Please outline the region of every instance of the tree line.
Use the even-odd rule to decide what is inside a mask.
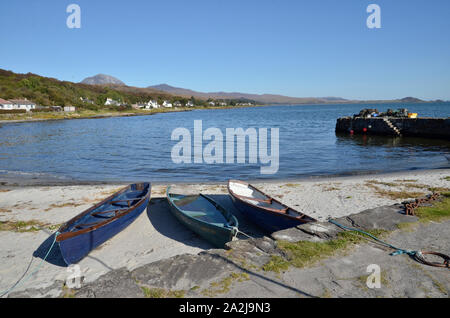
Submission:
[[[134,89],[111,86],[90,85],[65,81],[61,81],[53,78],[43,77],[32,73],[24,74],[18,74],[8,71],[0,69],[0,98],[7,99],[21,99],[25,98],[32,101],[38,105],[45,106],[75,106],[80,109],[100,110],[108,107],[104,105],[107,99],[110,98],[126,105],[125,108],[131,108],[131,105],[152,100],[156,100],[161,104],[166,100],[172,103],[177,101],[185,105],[188,101],[192,101],[196,106],[207,106],[210,100],[206,100],[193,97],[188,98],[162,93],[149,93],[139,89]],[[231,105],[235,105],[240,102],[237,100],[226,100],[227,104]]]

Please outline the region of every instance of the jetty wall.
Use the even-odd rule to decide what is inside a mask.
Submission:
[[[402,136],[408,136],[445,139],[450,140],[450,118],[408,118],[388,117],[383,120],[383,117],[363,118],[342,117],[337,119],[336,132],[343,133],[349,133],[353,130],[354,134],[390,135],[397,136],[399,131]],[[390,122],[396,129],[395,129],[387,123]]]

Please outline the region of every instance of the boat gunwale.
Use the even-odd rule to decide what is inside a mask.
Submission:
[[[143,182],[128,185],[122,189],[114,193],[95,205],[77,215],[65,223],[59,228],[58,232],[60,233],[56,238],[56,242],[60,242],[65,240],[71,238],[96,230],[111,223],[116,220],[123,217],[142,205],[147,199],[150,199],[151,193],[151,183]],[[125,210],[119,214],[117,214],[113,217],[100,222],[96,225],[73,232],[64,232],[69,226],[78,220],[87,215],[97,208],[106,203],[110,201],[115,197],[126,192],[133,185],[144,185],[148,183],[149,187],[147,193],[134,205]]]
[[[230,225],[226,226],[219,226],[212,223],[201,220],[193,217],[186,213],[187,211],[180,208],[173,200],[169,192],[169,191],[171,187],[170,185],[166,190],[166,195],[170,205],[172,205],[184,215],[190,219],[195,221],[209,226],[223,229],[228,230],[232,233],[233,229]],[[221,205],[207,196],[202,194],[199,194],[199,196],[202,196],[209,201],[210,204],[215,207],[216,210],[220,211],[221,214],[226,218],[228,218],[224,215],[224,211],[230,215],[230,219],[234,219],[233,220],[235,224],[234,227],[238,227],[239,225],[237,218],[231,213],[229,212]],[[221,208],[217,208],[217,207],[217,206]],[[196,195],[191,195],[194,196]],[[213,204],[215,203],[216,205]]]
[[[296,220],[305,223],[316,222],[317,220],[295,209],[290,207],[262,191],[258,189],[252,185],[246,182],[238,180],[229,180],[227,186],[230,195],[246,205],[262,210],[267,213],[278,216],[284,217],[292,220]],[[235,193],[230,187],[231,182],[240,184],[245,185],[258,192],[262,194],[273,201],[281,205],[285,208],[287,208],[286,213],[281,210],[278,212],[274,211],[274,209],[268,208],[251,203],[241,198],[239,194]],[[287,214],[287,210],[291,210],[299,214],[299,216],[294,216]],[[307,220],[303,219],[305,217],[306,217],[312,220]]]

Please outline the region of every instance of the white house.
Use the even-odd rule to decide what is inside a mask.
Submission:
[[[24,109],[28,111],[29,111],[36,108],[36,104],[33,102],[25,99],[23,100],[10,100],[10,102],[12,102],[14,106],[12,107],[15,109]]]
[[[188,101],[186,105],[188,107],[194,107],[194,103],[192,101]]]
[[[155,109],[160,107],[160,106],[156,100],[152,100],[148,102],[146,106],[146,108],[150,109],[151,108],[155,108]]]
[[[65,106],[63,108],[65,113],[66,112],[74,112],[76,111],[76,107],[72,106]]]
[[[211,106],[215,106],[215,103],[211,101],[212,102],[207,103]]]
[[[7,110],[14,109],[14,106],[12,102],[7,100],[1,99],[0,97],[0,109]]]
[[[105,106],[111,106],[109,105],[116,106],[120,106],[121,103],[118,101],[114,100],[110,98],[107,98],[106,103],[105,101]]]
[[[175,101],[173,105],[175,106],[173,107],[182,107],[182,103],[178,101],[177,101],[176,102]]]
[[[169,102],[168,101],[164,101],[162,106],[168,108],[172,108],[173,105]]]

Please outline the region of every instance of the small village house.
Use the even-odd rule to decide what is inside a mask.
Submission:
[[[133,104],[132,107],[136,109],[146,109],[146,110],[159,108],[160,106],[157,101],[153,100],[148,101],[150,102],[145,103],[141,103]]]
[[[194,107],[195,106],[193,102],[191,100],[187,102],[186,106],[189,107]]]
[[[0,98],[0,109],[3,110],[9,110],[14,109],[14,106],[12,102],[7,100],[3,100],[5,99]]]
[[[13,99],[9,101],[12,102],[14,106],[12,107],[15,109],[23,109],[27,111],[32,111],[30,110],[36,109],[36,104],[33,102],[26,99]]]
[[[122,104],[118,101],[114,100],[110,98],[107,98],[106,103],[105,101],[105,106],[119,106]]]
[[[74,112],[76,111],[76,107],[72,106],[64,106],[64,112]]]
[[[169,102],[168,101],[164,101],[162,106],[168,108],[172,108],[173,105]]]
[[[177,102],[174,102],[173,106],[174,104],[174,107],[182,107],[182,103],[179,101],[175,101]]]
[[[81,97],[80,96],[80,100],[84,103],[94,104],[94,101],[91,100],[87,98]]]
[[[156,109],[160,107],[160,106],[156,100],[152,100],[147,103],[147,107],[145,108],[150,108],[148,109],[152,108]]]

